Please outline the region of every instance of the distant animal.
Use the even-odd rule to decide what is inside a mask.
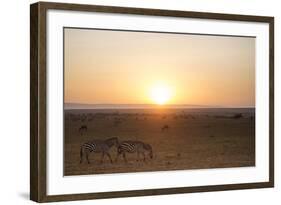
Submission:
[[[82,163],[84,154],[86,154],[86,159],[88,164],[90,164],[89,157],[89,153],[102,153],[100,163],[103,163],[104,157],[104,155],[107,155],[111,163],[113,162],[111,156],[109,152],[112,146],[113,146],[117,147],[119,144],[118,139],[117,137],[113,137],[106,140],[103,140],[97,139],[84,143],[80,148],[80,164]]]
[[[83,134],[83,133],[87,132],[88,128],[86,125],[83,125],[79,128],[79,132],[82,136]]]
[[[170,127],[168,125],[164,125],[161,129],[161,131],[169,130]]]
[[[146,153],[148,153],[148,155],[152,160],[153,156],[153,151],[151,145],[148,144],[141,141],[124,141],[120,143],[117,149],[117,153],[116,162],[121,154],[122,154],[124,161],[127,162],[126,153],[137,153],[137,161],[139,161],[140,160],[139,155],[141,154],[143,157],[143,161],[147,160],[146,159]]]
[[[236,119],[243,118],[243,117],[242,113],[237,113],[239,114],[235,114],[232,118]]]

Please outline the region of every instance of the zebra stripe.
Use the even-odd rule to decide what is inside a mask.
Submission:
[[[120,145],[120,149],[121,149],[128,152],[132,153],[136,151],[136,145],[133,143],[125,142]]]
[[[125,161],[127,162],[126,155],[126,153],[137,153],[137,160],[138,162],[139,158],[140,153],[143,157],[144,162],[145,160],[145,153],[148,153],[150,158],[152,159],[153,157],[152,147],[148,144],[145,143],[141,141],[123,141],[123,142],[119,144],[117,151],[117,155],[116,160],[117,162],[119,155],[121,155],[122,154]]]
[[[102,157],[101,161],[103,161],[104,154],[105,156],[106,154],[112,163],[111,155],[110,157],[109,151],[111,147],[115,145],[116,147],[119,143],[118,144],[118,139],[117,137],[113,137],[106,140],[96,140],[89,142],[84,143],[81,147],[80,150],[80,163],[82,163],[83,157],[84,152],[86,155],[87,162],[90,163],[88,157],[89,152],[102,153]]]
[[[95,143],[86,143],[82,146],[85,148],[90,150],[91,151],[95,151],[96,147],[97,147]]]

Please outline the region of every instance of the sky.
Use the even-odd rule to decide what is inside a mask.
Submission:
[[[64,103],[96,104],[180,104],[231,107],[255,107],[255,37],[242,37],[199,35],[143,32],[64,28]]]

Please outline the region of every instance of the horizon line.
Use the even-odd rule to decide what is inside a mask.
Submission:
[[[91,104],[87,103],[64,103],[64,109],[141,109],[150,107],[151,108],[180,108],[218,108],[255,108],[255,106],[244,105],[242,106],[237,106],[229,105],[231,106],[213,105],[208,105],[188,104],[166,104],[162,105],[154,104],[124,104],[104,103]],[[88,108],[84,108],[88,106],[90,107]]]

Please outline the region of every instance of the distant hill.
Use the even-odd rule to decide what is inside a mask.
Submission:
[[[210,106],[200,105],[184,104],[180,105],[176,104],[158,105],[152,104],[90,104],[70,103],[65,103],[64,106],[65,109],[142,109],[157,108],[161,107],[162,108],[221,108],[218,106]]]

